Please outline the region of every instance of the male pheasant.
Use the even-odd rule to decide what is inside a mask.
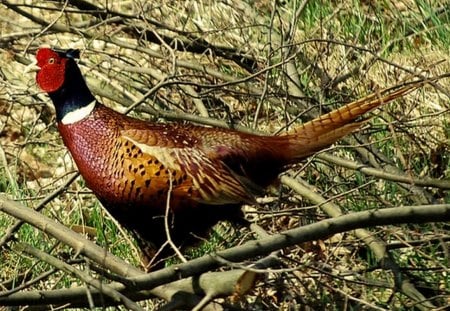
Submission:
[[[77,166],[87,185],[116,220],[136,236],[143,250],[150,256],[166,241],[164,219],[167,203],[170,207],[169,224],[173,241],[178,245],[192,241],[197,234],[202,234],[219,220],[232,218],[239,214],[241,204],[247,202],[253,203],[256,192],[272,183],[287,165],[298,162],[308,156],[330,145],[345,135],[360,127],[363,122],[354,122],[357,117],[413,89],[414,85],[402,87],[395,91],[372,95],[362,100],[351,103],[302,125],[284,135],[276,136],[259,136],[228,129],[211,128],[173,123],[164,124],[141,121],[119,113],[100,104],[89,91],[75,59],[79,57],[79,50],[61,50],[42,48],[37,51],[38,72],[36,78],[37,83],[42,90],[48,93],[55,106],[58,129]]]

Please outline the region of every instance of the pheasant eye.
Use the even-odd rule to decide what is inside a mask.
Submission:
[[[48,61],[49,64],[51,64],[55,63],[55,58],[50,58]]]

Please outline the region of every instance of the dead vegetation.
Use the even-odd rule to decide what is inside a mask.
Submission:
[[[21,73],[40,45],[82,49],[81,68],[98,99],[116,109],[148,120],[187,122],[275,134],[336,107],[389,86],[449,74],[450,13],[445,1],[426,2],[405,0],[385,3],[266,1],[160,1],[86,1],[47,2],[1,1],[0,72],[0,190],[0,238],[0,304],[47,309],[60,306],[90,308],[106,305],[121,305],[128,309],[155,308],[166,310],[185,308],[273,310],[383,310],[392,309],[443,310],[450,302],[448,234],[449,204],[449,77],[435,81],[374,113],[369,123],[360,132],[293,168],[259,200],[260,206],[245,206],[248,217],[258,224],[250,229],[218,225],[209,242],[187,255],[189,262],[144,275],[139,269],[139,254],[129,236],[102,211],[81,178],[76,179],[76,169],[55,128],[54,110],[47,96],[37,89],[33,76]],[[22,205],[42,211],[36,215]],[[85,235],[73,235],[65,226]]]

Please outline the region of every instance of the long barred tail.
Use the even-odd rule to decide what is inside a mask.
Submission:
[[[390,102],[397,98],[401,97],[421,87],[431,80],[419,80],[388,88],[379,91],[330,112],[297,127],[286,134],[290,140],[291,154],[292,158],[303,158],[329,146],[341,138],[359,128],[366,120],[355,122],[358,117],[382,105]]]

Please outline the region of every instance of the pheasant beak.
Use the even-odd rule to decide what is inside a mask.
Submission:
[[[36,72],[40,70],[40,68],[41,67],[37,66],[37,60],[34,60],[36,61],[32,61],[29,65],[28,64],[25,68],[23,72],[24,74],[32,72]]]

